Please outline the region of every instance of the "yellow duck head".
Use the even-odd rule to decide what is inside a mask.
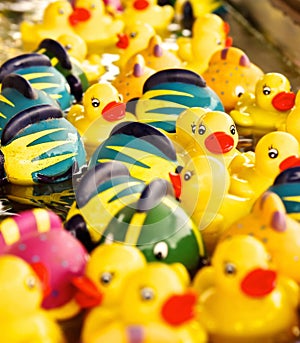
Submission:
[[[250,213],[239,220],[226,230],[220,240],[239,234],[247,234],[255,237],[263,243],[270,254],[271,258],[279,272],[293,279],[299,284],[300,282],[300,275],[298,266],[300,258],[299,253],[300,240],[298,233],[300,228],[299,223],[291,218],[286,214],[286,210],[282,201],[279,196],[275,193],[267,191],[255,203]]]
[[[127,23],[122,33],[118,34],[118,42],[115,44],[118,49],[118,53],[121,57],[114,63],[122,70],[125,66],[129,58],[147,47],[151,38],[151,37],[155,35],[155,31],[153,27],[145,22],[135,22],[131,20],[131,21]]]
[[[290,133],[300,142],[300,131],[299,133],[300,117],[299,113],[300,107],[300,92],[298,91],[296,95],[295,101],[295,105],[294,107],[288,115],[286,121],[286,131]]]
[[[57,41],[61,43],[65,48],[70,56],[74,57],[77,61],[82,62],[85,60],[87,53],[87,46],[85,42],[79,35],[67,33],[64,33],[57,38]]]

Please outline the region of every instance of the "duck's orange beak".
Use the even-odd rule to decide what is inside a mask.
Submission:
[[[69,17],[69,21],[72,26],[76,26],[78,23],[83,22],[84,22],[90,19],[91,16],[91,12],[88,10],[84,8],[75,8],[73,12]]]
[[[289,168],[296,167],[296,166],[300,166],[300,158],[294,155],[292,156],[290,156],[282,161],[279,166],[280,171],[283,171]]]
[[[276,285],[277,274],[276,271],[265,269],[257,268],[248,273],[244,278],[241,283],[241,290],[247,295],[251,297],[263,297],[271,293],[275,289]]]
[[[272,104],[275,109],[279,111],[285,111],[289,110],[293,108],[295,104],[295,99],[296,95],[292,92],[279,92],[272,100]]]
[[[183,294],[178,295],[174,295],[167,299],[162,308],[161,312],[162,316],[167,323],[173,326],[178,326],[189,321],[195,317],[195,311],[194,311],[197,300],[197,294],[191,290]]]
[[[133,4],[133,7],[137,10],[143,10],[149,7],[149,1],[145,0],[135,0]]]
[[[49,273],[46,267],[43,263],[39,262],[33,262],[35,263],[31,263],[30,265],[37,275],[42,284],[43,294],[44,298],[48,296],[51,292],[50,282]]]
[[[127,34],[123,33],[119,33],[117,36],[118,38],[118,42],[116,44],[117,47],[121,49],[127,49],[129,45],[129,38]]]
[[[180,174],[179,173],[171,172],[169,174],[170,180],[172,184],[174,190],[175,196],[178,200],[180,198],[182,185],[181,178]]]
[[[99,291],[95,284],[88,278],[86,276],[83,276],[79,277],[74,277],[72,281],[72,284],[76,287],[77,291],[75,295],[75,299],[81,308],[89,308],[94,307],[101,304],[103,298],[103,294]]]
[[[120,120],[124,118],[126,113],[126,105],[123,103],[113,101],[113,102],[108,103],[103,109],[102,111],[102,115],[106,121],[112,122]]]
[[[234,146],[234,139],[229,135],[224,132],[215,132],[211,134],[205,139],[205,140],[204,144],[208,151],[215,154],[222,154],[231,151]]]

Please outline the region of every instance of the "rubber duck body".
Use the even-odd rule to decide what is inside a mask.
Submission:
[[[1,307],[1,322],[0,326],[1,330],[1,339],[6,342],[19,343],[26,341],[57,343],[65,343],[66,341],[57,323],[49,317],[47,313],[41,308],[41,304],[43,296],[43,288],[42,283],[39,278],[33,267],[28,263],[19,257],[10,255],[0,256],[0,263],[1,297],[0,301]]]
[[[284,205],[279,196],[271,191],[266,191],[256,202],[250,213],[239,220],[226,230],[222,236],[221,240],[237,234],[247,234],[255,237],[261,241],[271,255],[272,260],[275,265],[277,270],[284,275],[293,279],[299,284],[300,282],[300,276],[298,272],[299,255],[298,254],[300,242],[298,237],[299,227],[299,223],[287,215]]]
[[[266,73],[257,82],[255,86],[255,94],[249,93],[243,93],[236,105],[234,110],[230,111],[230,114],[239,128],[240,134],[245,135],[254,134],[258,136],[261,136],[269,132],[279,129],[286,121],[288,114],[295,104],[295,94],[291,90],[291,86],[289,80],[283,75],[279,73]]]
[[[135,0],[127,4],[127,5],[124,9],[122,16],[122,20],[126,23],[130,23],[133,21],[139,21],[147,23],[153,27],[157,34],[164,36],[168,31],[168,27],[172,20],[174,16],[174,9],[171,5],[160,6],[157,4],[157,0]]]
[[[61,109],[54,105],[44,92],[32,88],[31,84],[20,75],[12,74],[5,77],[2,84],[1,106],[1,110],[4,116],[1,120],[0,124],[2,129],[1,142],[2,165],[1,170],[1,178],[15,184],[28,185],[32,185],[38,183],[55,183],[70,179],[72,175],[73,167],[80,171],[86,163],[86,153],[77,131],[64,117]],[[35,142],[33,146],[30,143]]]
[[[263,75],[263,71],[257,66],[251,62],[245,52],[238,48],[234,47],[227,47],[223,49],[220,49],[213,53],[209,61],[208,68],[203,72],[202,76],[206,81],[208,86],[212,88],[217,93],[221,100],[227,113],[234,109],[240,97],[244,93],[254,93],[256,84]]]
[[[103,1],[99,0],[76,0],[74,4],[74,10],[70,17],[70,21],[76,34],[83,38],[87,45],[89,54],[91,54],[108,51],[108,49],[112,49],[118,40],[117,36],[124,28],[123,20],[115,19],[105,11],[105,6]],[[95,27],[101,27],[101,30],[95,30]]]
[[[229,27],[220,16],[212,13],[208,13],[196,19],[192,28],[192,37],[181,37],[177,38],[178,50],[178,56],[185,62],[185,68],[186,68],[202,75],[204,71],[208,68],[209,61],[212,55],[217,51],[231,45],[231,40],[227,36],[229,31]]]
[[[199,295],[198,301],[199,319],[208,332],[211,342],[238,342],[242,343],[259,342],[292,342],[296,341],[297,316],[295,312],[298,301],[298,285],[292,280],[275,271],[269,261],[269,255],[263,244],[256,238],[244,235],[237,235],[218,244],[212,258],[212,265],[201,269],[195,277],[193,284]],[[226,316],[223,315],[226,310]]]
[[[147,123],[165,132],[172,133],[176,132],[176,121],[180,113],[186,109],[192,107],[201,107],[207,110],[223,111],[224,108],[219,98],[211,88],[207,86],[205,81],[200,75],[188,70],[174,68],[158,71],[147,79],[143,87],[143,95],[137,100],[134,112],[140,122]]]
[[[65,0],[58,0],[48,4],[43,14],[43,18],[41,23],[33,23],[25,21],[20,24],[20,29],[22,40],[24,50],[28,51],[32,51],[36,49],[42,40],[46,38],[57,39],[61,34],[66,33],[74,33],[73,29],[69,22],[69,17],[73,11],[72,7],[69,1]]]

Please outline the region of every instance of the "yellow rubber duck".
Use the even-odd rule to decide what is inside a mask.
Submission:
[[[20,29],[23,47],[23,49],[30,52],[36,50],[40,43],[43,39],[48,38],[56,39],[62,34],[70,33],[69,34],[75,33],[68,19],[73,11],[72,7],[69,1],[65,0],[58,0],[48,4],[48,5],[45,9],[41,23],[35,23],[24,21],[20,24]]]
[[[126,26],[129,23],[136,22],[140,21],[141,22],[147,23],[153,27],[157,34],[164,36],[169,33],[168,28],[169,24],[172,22],[174,15],[174,8],[170,5],[160,6],[157,4],[157,0],[135,0],[131,1],[127,1],[123,13],[121,17]]]
[[[137,54],[129,59],[124,67],[114,80],[112,81],[112,85],[117,89],[122,96],[125,103],[132,99],[141,97],[143,93],[143,87],[144,83],[151,75],[155,73],[155,70],[147,66],[146,66],[144,57],[140,54]]]
[[[210,58],[216,51],[232,45],[232,41],[230,37],[228,37],[229,27],[220,16],[212,13],[209,13],[197,18],[194,23],[192,29],[192,37],[181,37],[177,38],[178,50],[177,52],[180,59],[186,62],[185,68],[201,74],[208,68]]]
[[[279,196],[275,193],[268,191],[258,198],[249,214],[243,217],[227,229],[221,237],[220,241],[238,234],[242,234],[254,236],[262,242],[270,254],[272,260],[275,265],[277,270],[284,275],[291,278],[300,284],[300,275],[299,271],[300,255],[300,239],[299,235],[300,225],[297,221],[291,218],[287,215],[285,207]]]
[[[283,126],[285,131],[290,132],[288,133],[292,134],[298,141],[300,145],[300,133],[299,129],[300,119],[300,112],[299,114],[300,108],[300,93],[299,90],[296,94],[295,103],[294,109],[293,107],[290,112],[287,116],[285,125]]]
[[[70,21],[73,26],[74,31],[83,38],[87,45],[89,54],[97,54],[105,52],[113,48],[118,40],[117,35],[124,29],[124,24],[122,20],[114,18],[105,11],[105,6],[103,0],[76,0],[74,3],[75,10],[70,17]],[[102,29],[95,29],[98,27]]]
[[[157,71],[165,69],[178,68],[182,67],[183,69],[183,65],[182,60],[175,55],[177,54],[164,46],[162,39],[160,35],[156,34],[149,40],[148,46],[143,50],[138,53],[143,56],[145,60],[145,64],[149,67]]]
[[[145,267],[146,263],[146,259],[140,250],[133,246],[117,243],[108,243],[99,246],[92,251],[91,255],[86,267],[85,276],[77,280],[75,284],[78,288],[77,300],[82,307],[91,308],[87,314],[85,319],[81,338],[83,343],[89,342],[98,330],[103,328],[115,318],[119,316],[119,305],[123,298],[123,290],[125,286],[125,281],[128,275]]]
[[[127,62],[130,58],[144,49],[148,47],[150,39],[155,35],[155,31],[153,27],[149,24],[141,21],[136,22],[132,21],[127,22],[123,32],[118,35],[118,42],[116,43],[117,51],[118,56],[119,54],[119,59],[114,62],[121,70],[126,66]]]
[[[179,338],[179,342],[207,342],[207,336],[201,325],[194,320],[194,311],[193,307],[196,301],[195,294],[188,290],[189,278],[186,269],[180,264],[169,265],[159,262],[151,262],[141,269],[128,275],[123,290],[119,305],[120,317],[116,318],[110,329],[111,331],[118,325],[118,321],[129,327],[135,326],[140,327],[140,331],[149,324],[157,324],[167,328]],[[99,336],[103,334],[99,329]]]
[[[19,257],[11,255],[2,255],[0,258],[0,288],[1,292],[0,303],[1,308],[0,315],[1,322],[0,326],[1,332],[1,341],[13,343],[30,342],[67,343],[57,323],[49,317],[46,311],[41,308],[41,304],[43,299],[43,287],[38,276],[28,263]]]
[[[63,34],[58,37],[57,40],[59,42],[64,46],[68,53],[70,57],[72,62],[79,63],[80,67],[84,72],[90,84],[94,83],[99,82],[100,78],[106,71],[105,67],[102,63],[102,59],[100,55],[96,54],[88,54],[88,50],[86,42],[78,35],[74,33],[75,34]]]
[[[246,92],[255,92],[255,86],[258,81],[264,74],[262,70],[256,65],[252,63],[244,51],[236,47],[231,46],[223,49],[219,49],[213,53],[209,61],[208,68],[203,72],[202,76],[206,81],[208,86],[212,88],[217,93],[221,100],[227,113],[234,109],[241,95]]]
[[[297,314],[299,288],[296,282],[276,272],[269,261],[269,254],[262,243],[256,238],[245,235],[237,235],[219,243],[212,258],[211,266],[202,268],[195,277],[193,284],[199,295],[198,302],[198,318],[207,330],[212,343],[238,343],[295,342],[299,332]]]
[[[241,95],[239,100],[236,105],[234,110],[229,112],[239,129],[240,134],[245,135],[254,134],[258,136],[262,136],[266,133],[276,130],[283,124],[286,122],[286,119],[290,111],[295,105],[295,94],[291,90],[291,86],[289,81],[283,74],[270,72],[263,75],[257,82],[255,86],[255,94],[246,92]]]
[[[83,104],[76,104],[71,107],[67,115],[67,119],[75,126],[85,142],[87,150],[95,149],[97,147],[108,137],[111,131],[116,124],[130,120],[135,121],[135,116],[125,111],[125,104],[122,100],[122,97],[115,87],[108,82],[104,83],[97,83],[90,86],[84,94],[83,99]]]
[[[241,196],[253,198],[255,200],[272,185],[277,175],[282,171],[299,163],[299,143],[293,135],[283,131],[276,131],[265,134],[262,138],[260,138],[255,148],[255,159],[254,163],[241,165],[231,175],[230,188],[230,192]]]

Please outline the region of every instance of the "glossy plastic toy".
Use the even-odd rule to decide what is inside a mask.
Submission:
[[[179,262],[185,265],[192,275],[205,261],[205,250],[201,236],[192,221],[181,207],[174,197],[172,187],[166,180],[156,179],[146,185],[126,174],[126,169],[120,176],[120,167],[115,167],[111,164],[107,166],[97,166],[95,170],[91,169],[81,181],[76,193],[76,203],[71,208],[65,225],[67,230],[73,230],[75,235],[80,234],[85,230],[89,232],[92,237],[92,242],[96,245],[111,241],[121,242],[136,246],[143,252],[148,261],[161,261],[167,263]],[[110,179],[113,172],[118,174]],[[106,179],[102,177],[105,172]]]
[[[280,129],[282,129],[288,132],[294,136],[298,141],[300,144],[300,134],[298,129],[299,127],[299,121],[300,115],[299,117],[300,103],[300,93],[299,90],[296,94],[295,103],[295,105],[291,110],[287,116],[286,121]]]
[[[239,132],[243,135],[254,134],[261,136],[266,133],[279,129],[286,121],[288,114],[295,104],[295,94],[291,90],[291,86],[289,81],[283,74],[277,73],[266,73],[257,82],[255,86],[255,94],[249,93],[243,93],[236,105],[234,110],[230,111],[230,114],[238,127],[240,127]]]
[[[37,53],[29,53],[25,54],[19,55],[8,60],[3,63],[0,68],[0,82],[2,83],[4,78],[10,74],[16,74],[20,75],[29,81],[32,86],[36,89],[45,91],[49,96],[56,100],[63,111],[69,108],[74,100],[74,96],[71,94],[71,90],[67,80],[56,68],[52,66],[51,61],[48,56]]]
[[[0,226],[1,246],[2,254],[6,254],[18,256],[22,258],[29,263],[32,263],[41,275],[46,285],[45,290],[46,290],[42,303],[42,307],[47,310],[52,317],[59,320],[68,319],[79,313],[80,308],[74,299],[75,293],[75,289],[72,283],[74,278],[83,275],[84,269],[88,258],[88,254],[82,244],[69,233],[64,230],[63,225],[59,217],[50,211],[43,209],[34,209],[21,212],[18,216],[9,218],[2,221]]]
[[[114,62],[121,70],[124,68],[130,58],[141,51],[148,47],[150,39],[155,35],[155,31],[153,27],[145,22],[140,21],[136,22],[131,20],[127,23],[123,30],[118,36],[118,40],[116,44],[117,51],[116,51],[119,56],[118,60]]]
[[[295,342],[297,337],[297,329],[298,285],[291,279],[274,270],[269,260],[269,254],[262,243],[256,238],[245,235],[236,235],[219,243],[212,258],[212,265],[201,269],[195,278],[193,284],[199,295],[198,302],[198,318],[208,332],[211,342],[218,343],[247,342],[255,342],[259,343],[275,341],[280,342]]]
[[[98,82],[103,74],[105,74],[106,70],[102,63],[101,55],[97,54],[88,54],[88,50],[86,42],[78,35],[74,34],[61,34],[57,39],[58,42],[62,44],[67,51],[73,64],[74,65],[78,65],[83,71],[89,83],[92,84]]]
[[[234,235],[241,234],[250,235],[255,237],[261,241],[271,255],[272,262],[275,264],[277,270],[284,275],[293,279],[299,284],[300,282],[300,275],[298,267],[300,257],[299,253],[300,241],[299,236],[300,224],[287,215],[284,204],[278,195],[270,191],[266,191],[256,202],[250,213],[239,220],[226,230],[222,236],[221,240]]]
[[[280,131],[275,131],[264,135],[258,142],[255,148],[255,162],[249,165],[246,163],[240,166],[240,169],[231,175],[230,189],[232,193],[256,199],[265,191],[270,187],[279,173],[288,168],[299,164],[299,144],[295,137],[286,132]]]
[[[17,343],[24,342],[38,342],[61,343],[65,343],[66,341],[58,325],[41,307],[43,296],[43,286],[38,276],[32,267],[22,259],[16,256],[0,256],[0,285],[1,295],[0,299],[1,313],[1,322],[0,326],[1,330],[1,339],[5,342]]]
[[[212,88],[217,93],[221,100],[227,113],[234,109],[241,95],[246,92],[254,93],[255,89],[255,86],[259,79],[259,78],[263,76],[263,71],[257,66],[251,62],[245,52],[238,48],[234,47],[229,47],[222,49],[220,49],[213,53],[209,61],[208,68],[203,72],[202,76],[206,81],[208,86]]]
[[[1,179],[13,183],[25,185],[30,185],[38,183],[54,183],[70,179],[75,171],[80,171],[86,162],[86,154],[78,133],[76,129],[64,118],[63,113],[60,109],[49,104],[50,100],[46,103],[41,103],[45,96],[43,92],[33,89],[27,80],[19,75],[9,75],[3,80],[1,98],[1,111],[5,117],[1,121],[2,134],[1,139]]]
[[[144,84],[143,91],[143,96],[138,99],[134,111],[138,120],[170,133],[176,131],[176,121],[180,113],[187,108],[194,107],[201,107],[207,110],[212,110],[223,111],[224,109],[221,101],[214,91],[206,85],[205,81],[200,75],[188,70],[175,68],[163,70],[157,72],[148,78]]]
[[[179,165],[174,146],[168,137],[152,126],[138,122],[125,122],[116,125],[106,140],[96,149],[91,158],[89,164],[89,168],[107,161],[120,161],[127,167],[131,176],[148,183],[156,178],[162,178],[170,181],[169,173],[174,172]]]
[[[178,55],[182,60],[186,62],[185,68],[201,74],[208,68],[209,61],[212,55],[218,50],[231,46],[232,42],[232,39],[228,37],[229,29],[229,25],[223,21],[221,17],[212,13],[208,13],[196,19],[193,25],[192,32],[192,37],[181,37],[177,38],[178,50]]]
[[[145,267],[146,263],[146,259],[139,249],[133,246],[115,243],[111,243],[102,245],[94,249],[86,266],[85,272],[84,276],[78,278],[74,283],[77,289],[76,299],[80,306],[86,309],[90,309],[84,321],[84,326],[82,332],[82,342],[88,342],[94,335],[94,339],[96,332],[108,325],[114,317],[118,316],[120,303],[123,297],[123,291],[128,275]]]
[[[57,39],[60,34],[67,33],[73,33],[74,31],[69,21],[69,17],[73,11],[72,7],[69,1],[65,0],[58,0],[52,2],[48,4],[44,11],[43,16],[41,23],[36,23],[27,21],[23,21],[20,25],[20,29],[22,40],[24,50],[28,51],[32,51],[36,49],[41,41],[46,38]]]
[[[193,291],[187,289],[188,277],[185,269],[180,264],[168,265],[157,262],[152,262],[128,275],[126,282],[123,287],[122,297],[120,300],[119,310],[111,320],[111,326],[102,327],[95,333],[94,338],[98,336],[99,342],[105,338],[111,336],[114,330],[120,330],[124,332],[125,327],[137,326],[137,332],[144,333],[148,333],[147,326],[156,324],[161,326],[163,333],[168,329],[171,331],[171,337],[175,334],[180,337],[182,342],[207,342],[207,336],[201,325],[194,320],[194,309],[197,299]],[[92,335],[86,336],[82,343],[93,341]],[[98,323],[102,322],[98,318]],[[83,332],[85,335],[85,326]]]
[[[147,48],[139,52],[144,58],[146,66],[153,69],[157,71],[165,69],[177,68],[184,67],[181,60],[176,55],[176,53],[166,48],[162,40],[161,36],[155,34],[150,40]]]
[[[130,2],[128,1],[126,6],[121,17],[126,26],[129,23],[136,22],[140,21],[148,24],[152,26],[157,34],[164,36],[168,33],[168,25],[172,22],[174,15],[174,9],[171,5],[160,6],[157,4],[157,0],[135,0]]]
[[[100,0],[74,0],[74,10],[69,19],[74,31],[82,38],[83,38],[87,45],[89,54],[106,52],[114,46],[118,40],[117,34],[123,31],[124,25],[123,21],[117,18],[113,18],[110,14],[106,12],[104,2]],[[96,27],[102,27],[97,31]]]
[[[151,75],[155,73],[155,70],[147,66],[144,58],[141,54],[137,54],[130,58],[127,63],[122,70],[116,77],[112,82],[112,84],[122,95],[123,100],[125,103],[132,99],[135,99],[141,97],[143,93],[143,86],[145,82]]]

